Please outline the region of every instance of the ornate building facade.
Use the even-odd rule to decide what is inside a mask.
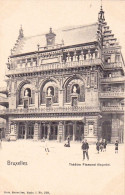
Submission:
[[[124,125],[124,98],[125,94],[124,90],[125,76],[125,66],[120,47],[114,35],[105,21],[104,12],[101,6],[97,23],[89,25],[59,30],[53,32],[51,27],[49,33],[31,37],[25,37],[22,28],[19,31],[19,36],[8,60],[6,76],[7,76],[7,89],[0,89],[0,93],[6,94],[6,97],[0,97],[0,104],[6,107],[6,109],[0,111],[0,117],[6,119],[6,137],[9,136],[11,140],[18,139],[29,139],[40,140],[44,137],[50,140],[65,140],[69,135],[71,140],[76,141],[80,140],[84,137],[88,139],[88,141],[93,142],[101,138],[105,139],[109,142],[114,142],[116,139],[123,143]]]

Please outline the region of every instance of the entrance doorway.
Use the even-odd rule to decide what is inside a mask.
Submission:
[[[111,132],[112,134],[111,127],[111,122],[109,121],[104,121],[102,124],[102,139],[104,139],[109,142],[111,142]]]
[[[71,122],[69,122],[65,124],[65,139],[66,141],[67,137],[70,137],[70,140],[74,139],[73,138],[73,123]]]
[[[20,139],[24,139],[25,137],[25,124],[20,124],[19,127],[19,131],[18,138]]]
[[[34,124],[30,124],[28,125],[27,134],[27,139],[33,139],[34,135]]]
[[[84,139],[84,123],[82,122],[78,122],[76,123],[76,127],[75,140],[78,141],[82,141],[80,140]]]
[[[50,134],[49,139],[52,140],[57,140],[58,130],[58,125],[56,123],[52,123],[50,127]]]
[[[48,129],[47,124],[41,124],[41,136],[40,134],[41,139],[45,138],[46,140],[48,133]]]

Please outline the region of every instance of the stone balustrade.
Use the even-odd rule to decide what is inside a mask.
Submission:
[[[125,80],[125,76],[120,76],[122,77],[113,77],[101,78],[101,83],[105,83],[118,82],[124,82]]]
[[[122,63],[120,62],[115,62],[113,63],[105,64],[104,67],[104,69],[108,69],[117,68],[122,68]]]
[[[109,92],[101,92],[99,95],[100,98],[106,98],[117,97],[124,98],[125,96],[125,92],[111,92],[107,91]]]
[[[8,87],[0,87],[0,93],[7,94],[8,93],[7,88]]]
[[[75,113],[82,112],[80,113],[87,112],[100,112],[100,108],[98,107],[79,107],[75,106],[77,107],[60,107],[56,108],[50,107],[44,108],[40,108],[24,109],[26,108],[20,109],[11,109],[1,110],[0,113],[5,115],[6,114],[16,114],[14,115],[21,114],[33,114],[31,113],[35,114],[54,113]]]
[[[63,113],[79,113],[77,112],[81,113],[94,112],[101,112],[99,111],[108,112],[114,112],[118,111],[119,112],[123,112],[125,111],[125,107],[121,106],[102,106],[100,110],[100,107],[89,107],[85,106],[87,107],[66,107],[50,108],[40,108],[24,109],[25,108],[21,109],[7,109],[9,108],[2,110],[0,110],[0,114],[1,116],[4,115],[11,114],[15,115],[20,114],[37,114],[56,113],[54,114]]]
[[[26,73],[37,72],[42,71],[53,70],[62,69],[69,68],[74,67],[72,68],[86,66],[100,65],[102,64],[102,60],[99,58],[95,59],[83,60],[78,61],[74,61],[63,63],[64,62],[60,63],[57,63],[43,64],[39,66],[30,67],[20,68],[21,69],[8,70],[6,71],[6,75],[18,74],[22,73]]]
[[[8,102],[8,98],[0,96],[0,102]]]
[[[102,106],[101,110],[104,112],[117,112],[115,111],[120,112],[124,112],[125,111],[125,107],[123,106]]]

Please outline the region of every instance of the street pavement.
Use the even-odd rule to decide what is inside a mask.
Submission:
[[[42,194],[59,195],[104,195],[102,194],[111,195],[124,195],[124,163],[125,165],[124,156],[124,144],[119,145],[119,150],[118,154],[115,154],[115,149],[114,144],[107,145],[107,151],[103,152],[97,153],[95,145],[89,145],[89,160],[85,159],[83,162],[83,156],[81,148],[81,143],[77,142],[75,143],[71,142],[71,148],[64,147],[64,143],[53,142],[53,141],[48,142],[48,145],[50,152],[45,152],[44,143],[40,141],[26,140],[18,140],[14,142],[7,142],[3,141],[0,150],[0,195],[15,194],[34,194],[38,195]]]

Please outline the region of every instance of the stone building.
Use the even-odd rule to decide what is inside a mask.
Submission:
[[[120,46],[106,22],[103,9],[101,8],[98,17],[98,21],[92,25],[80,26],[59,30],[54,30],[50,29],[48,33],[30,37],[24,37],[22,26],[19,32],[19,36],[8,60],[6,73],[7,81],[7,89],[0,89],[0,93],[6,94],[6,97],[0,97],[0,104],[6,107],[6,109],[0,111],[0,117],[6,119],[6,137],[9,136],[11,140],[18,139],[31,139],[38,140],[44,137],[50,140],[65,140],[69,135],[71,140],[76,141],[80,140],[85,137],[89,142],[93,142],[101,138],[105,139],[109,142],[113,142],[117,139],[121,142],[123,142],[124,123],[124,100],[125,66]]]

